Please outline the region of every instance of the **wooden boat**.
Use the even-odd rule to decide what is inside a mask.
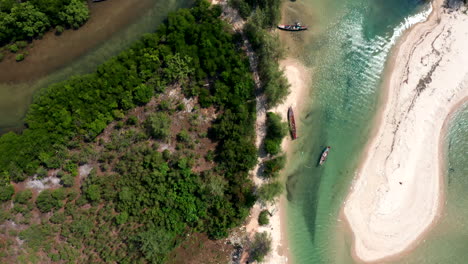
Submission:
[[[294,113],[292,107],[289,107],[288,110],[288,117],[289,125],[291,136],[293,140],[297,139],[296,126],[295,122]]]
[[[282,30],[291,31],[301,31],[309,29],[305,26],[303,26],[299,23],[295,23],[294,25],[278,25],[277,27]]]
[[[319,165],[320,166],[325,162],[328,156],[329,152],[331,148],[330,146],[327,146],[325,150],[322,153],[320,158]]]

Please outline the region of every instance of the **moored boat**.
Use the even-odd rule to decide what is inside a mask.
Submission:
[[[320,166],[325,162],[328,156],[329,152],[331,148],[330,146],[327,146],[325,150],[322,152],[319,163]]]
[[[296,127],[295,121],[294,114],[292,107],[289,107],[288,110],[288,118],[290,131],[292,139],[295,140],[297,138]]]
[[[277,27],[282,30],[291,31],[301,31],[309,29],[307,27],[300,24],[301,23],[296,23],[293,25],[278,25]]]

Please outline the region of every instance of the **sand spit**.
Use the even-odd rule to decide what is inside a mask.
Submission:
[[[442,0],[437,0],[433,5],[433,12],[427,21],[417,25],[406,34],[393,54],[391,74],[385,85],[387,94],[386,103],[377,122],[378,129],[367,147],[367,151],[344,207],[344,213],[354,234],[354,253],[357,258],[366,262],[371,262],[394,256],[412,248],[437,219],[443,204],[443,164],[441,159],[443,128],[444,122],[452,110],[468,98],[468,16],[460,10],[455,11],[442,8]]]

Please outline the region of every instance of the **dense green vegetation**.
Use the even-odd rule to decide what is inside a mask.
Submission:
[[[32,40],[33,38],[41,36],[52,27],[78,28],[88,20],[89,16],[89,11],[86,1],[82,0],[31,0],[27,1],[7,0],[0,0],[0,46],[17,41],[26,40]]]
[[[267,131],[264,142],[266,152],[271,155],[275,155],[281,152],[281,143],[283,139],[287,133],[287,124],[281,121],[281,117],[279,115],[272,112],[268,112],[266,122]]]
[[[271,108],[282,102],[289,93],[289,86],[287,81],[279,67],[278,61],[282,58],[282,50],[278,39],[276,35],[272,34],[270,30],[277,25],[280,19],[280,0],[231,0],[230,4],[237,9],[242,17],[248,21],[245,26],[244,31],[250,42],[258,57],[258,68],[259,74],[262,84],[263,91],[267,99],[268,108]]]
[[[0,221],[11,217],[30,226],[19,233],[30,256],[40,257],[42,262],[54,261],[92,263],[104,262],[137,263],[159,263],[164,261],[168,253],[190,232],[205,232],[212,238],[225,237],[230,229],[244,220],[255,200],[248,172],[256,163],[256,149],[253,143],[255,112],[254,85],[245,56],[242,52],[238,36],[233,35],[227,25],[217,18],[222,11],[217,7],[209,8],[208,2],[198,1],[194,8],[180,10],[169,15],[167,22],[154,33],[146,35],[129,49],[99,67],[96,72],[50,86],[36,97],[26,117],[26,129],[20,134],[11,132],[0,137],[0,162],[2,187],[0,197],[3,201],[11,199],[14,192],[9,181],[20,182],[36,173],[37,178],[45,177],[50,169],[56,171],[64,187],[53,190],[43,190],[33,202],[26,190],[13,196],[17,213],[0,217]],[[158,98],[178,85],[186,97],[197,96],[199,105],[189,115],[180,104]],[[197,108],[215,108],[216,120],[202,126]],[[96,164],[88,177],[75,186],[79,165]],[[210,152],[200,143],[207,135],[216,144]],[[42,221],[32,223],[34,206],[42,213]],[[130,116],[129,111],[137,108],[142,112],[137,116]],[[171,150],[159,148],[164,144],[177,145]],[[205,169],[195,172],[194,168],[204,163]],[[211,164],[205,157],[211,156],[215,163]],[[171,122],[177,114],[179,122]]]

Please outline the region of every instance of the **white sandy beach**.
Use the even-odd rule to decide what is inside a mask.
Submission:
[[[414,247],[435,222],[441,212],[444,198],[444,172],[442,156],[443,147],[442,143],[444,123],[452,111],[462,102],[468,99],[468,16],[459,11],[450,12],[442,7],[442,0],[437,0],[433,5],[433,12],[428,20],[412,28],[403,38],[393,55],[391,74],[385,85],[386,93],[385,105],[376,123],[378,128],[369,144],[364,158],[344,206],[344,214],[354,235],[354,253],[357,258],[366,262],[372,262],[397,255]]]

